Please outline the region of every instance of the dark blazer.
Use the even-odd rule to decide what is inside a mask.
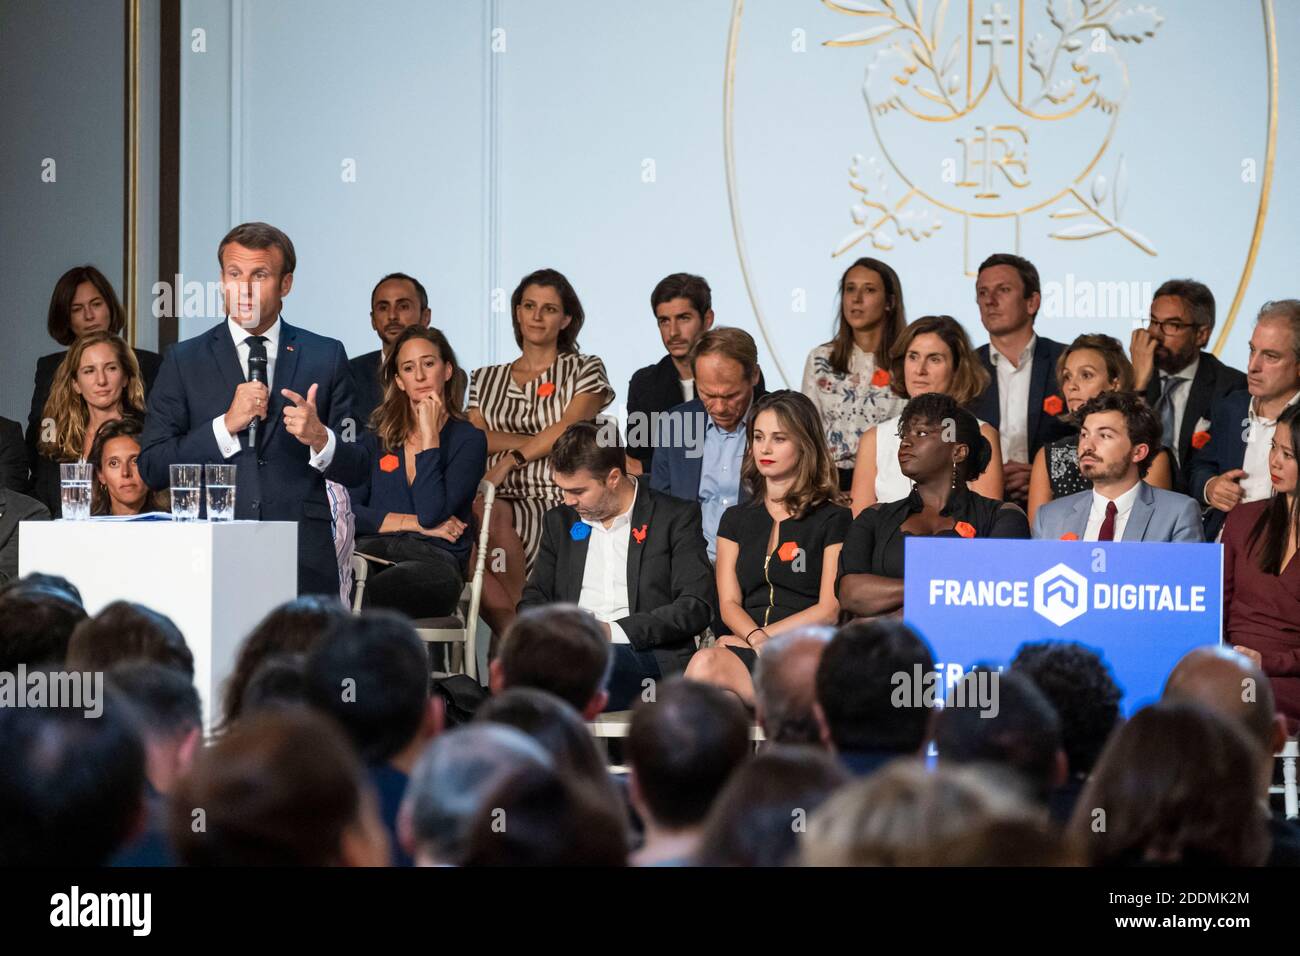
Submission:
[[[642,368],[635,372],[630,381],[627,394],[627,408],[629,415],[638,412],[646,416],[645,435],[649,441],[651,416],[655,413],[665,412],[683,403],[681,380],[671,355],[666,354],[659,362]],[[646,446],[632,446],[630,442],[626,453],[641,462],[645,474],[651,474],[655,449],[653,444]],[[765,393],[765,383],[761,370],[755,397]]]
[[[708,421],[708,414],[699,398],[680,403],[668,410],[682,421],[688,420],[693,423],[687,435],[696,444],[692,448],[687,441],[676,441],[670,424],[662,421],[657,440],[659,444],[658,453],[653,460],[649,483],[655,491],[693,502],[698,502],[703,460],[704,429]],[[740,484],[738,503],[743,503],[749,499],[743,480]],[[753,401],[757,401],[763,393],[756,387]]]
[[[1211,353],[1201,351],[1196,373],[1191,383],[1178,436],[1164,436],[1164,444],[1177,449],[1174,490],[1188,494],[1188,465],[1192,450],[1192,439],[1196,424],[1202,418],[1209,418],[1211,409],[1215,402],[1232,392],[1246,388],[1246,378],[1243,372],[1227,366]],[[1154,371],[1145,393],[1147,404],[1154,409],[1161,395],[1160,373]]]
[[[18,577],[19,550],[19,523],[23,521],[50,520],[50,513],[41,503],[27,496],[4,488],[0,488],[0,584],[6,584]]]
[[[1209,505],[1204,496],[1205,486],[1210,479],[1229,470],[1242,468],[1246,446],[1245,433],[1249,423],[1249,410],[1251,397],[1247,389],[1243,388],[1222,397],[1211,406],[1208,416],[1210,420],[1209,440],[1201,449],[1193,449],[1184,467],[1187,478],[1187,493],[1206,508],[1203,515],[1206,540],[1214,541],[1226,518],[1226,513]]]
[[[629,543],[627,571],[629,615],[617,621],[636,651],[652,651],[664,676],[681,672],[695,649],[694,637],[708,628],[716,612],[717,600],[714,573],[707,556],[698,503],[678,500],[650,489],[644,481],[639,481],[630,521],[632,530],[646,527],[644,541],[638,542],[634,535]],[[569,530],[580,520],[575,509],[563,504],[546,511],[539,553],[519,604],[520,609],[558,602],[579,603],[590,537],[574,541]]]
[[[298,592],[338,595],[339,575],[333,540],[333,523],[325,486],[326,478],[350,486],[365,481],[369,464],[364,444],[344,440],[343,424],[352,414],[352,381],[342,343],[282,322],[268,414],[258,429],[258,449],[249,448],[247,430],[239,435],[241,451],[229,459],[221,457],[211,421],[227,411],[235,390],[245,379],[226,320],[210,330],[173,346],[168,352],[149,400],[139,463],[142,476],[151,489],[170,487],[169,465],[176,463],[228,463],[236,465],[236,519],[294,521],[298,523]],[[283,410],[289,404],[280,391],[285,387],[305,396],[312,384],[318,385],[317,409],[320,420],[335,433],[337,441],[333,459],[323,474],[308,464],[312,451],[287,431],[283,423]]]
[[[1144,482],[1139,482],[1137,495],[1127,519],[1121,540],[1128,542],[1183,542],[1198,543],[1204,540],[1199,508],[1194,500],[1182,494],[1153,487]],[[1084,539],[1094,499],[1094,491],[1090,489],[1045,503],[1037,510],[1032,528],[1033,539],[1057,540],[1066,534],[1074,534],[1079,541]]]
[[[25,445],[22,427],[19,422],[0,417],[0,487],[24,494],[30,486],[29,477],[29,456]]]
[[[382,359],[382,350],[376,350],[353,358],[348,363],[353,382],[354,390],[353,409],[357,424],[358,433],[368,429],[371,415],[382,401],[382,391],[379,381],[379,366]]]
[[[1038,335],[1033,354],[1027,423],[1029,463],[1033,461],[1040,447],[1071,432],[1071,427],[1043,409],[1043,402],[1050,396],[1062,396],[1056,374],[1056,365],[1060,355],[1065,349],[1066,345]],[[999,393],[997,374],[990,357],[990,345],[986,344],[977,348],[977,354],[991,377],[990,385],[969,406],[975,416],[1001,430]]]
[[[27,452],[32,465],[36,462],[42,413],[49,395],[54,375],[66,354],[65,350],[42,356],[37,362],[33,392],[26,435]],[[141,371],[146,399],[153,386],[161,366],[161,359],[158,353],[142,349],[133,349]]]

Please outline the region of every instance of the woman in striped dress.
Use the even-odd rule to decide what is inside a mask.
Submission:
[[[485,478],[498,488],[489,528],[489,551],[483,595],[483,618],[498,636],[509,625],[540,544],[543,514],[563,500],[552,480],[550,454],[554,442],[571,423],[592,419],[615,398],[600,357],[580,355],[577,339],[585,318],[581,303],[567,279],[556,270],[543,269],[524,277],[511,298],[512,324],[522,355],[511,363],[477,369],[471,377],[467,403],[470,422],[487,433],[488,469]]]

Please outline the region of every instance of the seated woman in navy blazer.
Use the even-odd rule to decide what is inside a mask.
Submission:
[[[836,625],[840,610],[834,590],[839,553],[851,519],[816,407],[806,395],[790,390],[778,390],[757,400],[748,424],[748,442],[741,469],[742,481],[750,493],[749,500],[724,512],[718,528],[716,574],[721,620],[731,633],[719,637],[716,647],[702,649],[693,656],[684,676],[730,689],[753,707],[754,689],[751,674],[764,643],[770,638],[805,625]]]
[[[473,541],[471,507],[486,466],[486,435],[467,421],[462,407],[466,378],[448,341],[438,329],[409,327],[393,345],[380,373],[384,397],[372,416],[371,428],[360,436],[372,456],[367,483],[350,489],[355,519],[356,551],[376,560],[365,590],[365,605],[397,609],[416,619],[451,615],[464,585]]]

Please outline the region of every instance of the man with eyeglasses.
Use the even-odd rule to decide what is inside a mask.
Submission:
[[[1193,446],[1193,435],[1208,428],[1211,407],[1219,398],[1246,387],[1245,374],[1222,363],[1216,356],[1204,349],[1215,326],[1215,301],[1210,288],[1192,279],[1174,279],[1164,282],[1154,294],[1147,327],[1134,329],[1130,346],[1136,389],[1160,417],[1164,431],[1163,443],[1173,451],[1176,460],[1175,491],[1187,491],[1187,465]]]

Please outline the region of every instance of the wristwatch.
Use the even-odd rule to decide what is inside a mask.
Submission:
[[[526,465],[527,461],[523,454],[517,449],[510,449],[508,453],[515,463],[516,467],[522,467]]]

